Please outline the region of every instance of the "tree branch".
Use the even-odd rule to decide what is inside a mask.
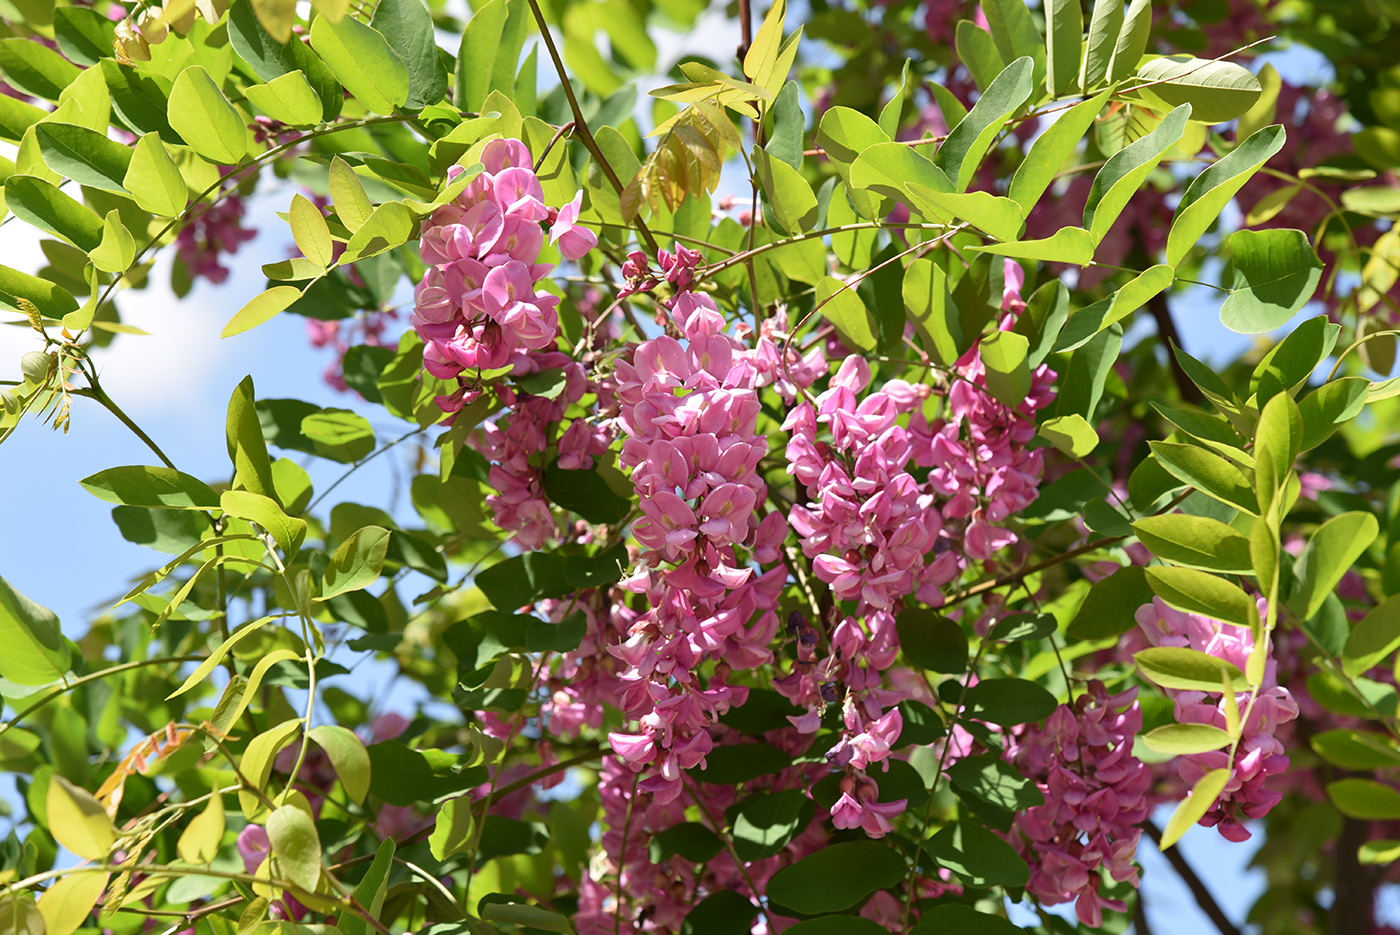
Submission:
[[[1231,923],[1207,888],[1184,858],[1177,847],[1173,846],[1161,851],[1185,883],[1192,893],[1200,907],[1223,935],[1241,935],[1240,929]],[[1141,825],[1148,835],[1160,846],[1163,834],[1150,819]]]

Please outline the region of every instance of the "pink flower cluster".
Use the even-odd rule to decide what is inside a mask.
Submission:
[[[253,239],[258,231],[241,226],[247,210],[241,197],[234,195],[212,204],[195,214],[181,229],[176,239],[176,248],[178,256],[188,269],[192,277],[202,277],[214,284],[221,284],[227,281],[230,270],[219,262],[222,254],[234,255],[242,244]]]
[[[665,278],[678,290],[667,303],[673,326],[685,341],[664,334],[638,345],[631,361],[617,365],[618,423],[627,437],[619,461],[630,469],[643,512],[632,531],[645,550],[640,567],[620,586],[644,596],[649,609],[632,623],[625,643],[609,650],[625,664],[621,704],[624,714],[639,721],[639,732],[609,734],[613,750],[635,771],[650,769],[638,788],[666,804],[682,792],[682,770],[701,764],[713,745],[707,727],[732,704],[742,704],[748,689],[727,684],[732,668],[749,668],[771,661],[770,645],[779,625],[774,609],[787,577],[783,565],[761,574],[754,565],[775,565],[787,530],[782,514],[759,515],[768,490],[755,469],[767,450],[766,438],[757,434],[759,372],[752,353],[726,332],[724,319],[710,297],[690,290],[699,255],[683,248],[658,255]],[[653,281],[640,254],[632,258],[634,282]],[[695,672],[705,659],[720,659],[706,684]]]
[[[856,600],[873,609],[887,610],[912,593],[926,601],[951,578],[951,558],[926,566],[925,555],[932,550],[943,523],[933,495],[905,469],[914,451],[914,439],[897,420],[920,407],[930,388],[892,379],[857,403],[857,396],[871,384],[870,368],[862,357],[849,355],[815,404],[804,401],[791,410],[783,426],[791,435],[786,451],[789,471],[808,492],[810,503],[793,505],[789,517],[818,578],[830,585],[838,600]]]
[[[1110,696],[1101,682],[1094,680],[1072,706],[1062,705],[1041,724],[1031,725],[1010,740],[1004,756],[1025,776],[1034,780],[1047,801],[1018,813],[1009,839],[1032,867],[1027,891],[1045,906],[1074,901],[1078,919],[1094,929],[1101,925],[1104,906],[1125,912],[1125,903],[1100,896],[1103,869],[1114,881],[1138,883],[1137,869],[1132,861],[1149,809],[1147,795],[1153,781],[1149,769],[1132,754],[1133,740],[1143,725],[1135,688]]]
[[[944,543],[957,542],[962,553],[972,561],[987,561],[999,550],[1019,541],[1015,532],[1001,524],[1036,500],[1043,470],[1043,452],[1027,448],[1036,434],[1035,413],[1053,401],[1056,373],[1043,363],[1033,371],[1031,390],[1016,406],[1007,405],[989,392],[979,344],[970,349],[956,364],[957,377],[947,393],[946,417],[928,425],[919,411],[909,423],[914,463],[931,468],[928,477],[930,487],[944,499],[938,508],[945,522]],[[1019,295],[1024,276],[1019,266],[1008,259],[1002,308],[1007,312],[999,326],[1002,331],[1010,330],[1025,306]],[[919,599],[932,604],[936,596],[920,591]]]
[[[550,445],[549,426],[560,421],[569,407],[583,398],[589,387],[583,366],[561,351],[512,355],[512,376],[519,378],[546,371],[562,370],[565,387],[553,398],[533,395],[502,385],[495,390],[506,411],[497,419],[485,423],[471,442],[491,463],[488,479],[495,492],[485,497],[497,526],[512,533],[512,542],[524,549],[537,549],[557,534],[557,522],[544,490],[544,466],[540,458]],[[557,441],[558,465],[568,470],[592,468],[594,456],[607,450],[606,434],[584,418],[576,418]]]
[[[450,203],[438,209],[424,225],[419,251],[429,268],[415,291],[414,327],[425,343],[424,366],[434,377],[459,380],[460,391],[439,401],[448,412],[459,409],[474,378],[464,372],[503,367],[519,351],[552,349],[558,332],[557,296],[535,291],[538,283],[553,267],[537,262],[543,243],[542,222],[552,222],[550,236],[566,259],[579,259],[596,244],[596,235],[576,224],[581,196],[557,212],[544,205],[544,194],[525,144],[513,139],[488,142],[481,155],[483,168]],[[465,170],[453,166],[448,177],[454,179]]]
[[[1285,772],[1290,762],[1282,743],[1275,736],[1280,725],[1298,717],[1298,706],[1288,689],[1277,685],[1276,660],[1268,659],[1260,692],[1251,705],[1250,691],[1236,693],[1236,703],[1242,715],[1248,710],[1242,725],[1243,735],[1231,763],[1228,749],[1184,756],[1177,767],[1181,778],[1190,788],[1209,771],[1228,767],[1233,772],[1217,802],[1200,821],[1200,825],[1215,826],[1226,839],[1239,842],[1251,836],[1243,820],[1263,818],[1282,798],[1280,793],[1264,789],[1267,777]],[[1123,642],[1129,653],[1153,646],[1186,647],[1223,659],[1244,670],[1255,641],[1250,630],[1172,608],[1156,597],[1151,604],[1143,605],[1136,613],[1137,628]],[[1226,702],[1215,692],[1165,690],[1174,702],[1174,716],[1179,723],[1208,725],[1227,730]],[[1260,599],[1260,614],[1265,613],[1264,602]]]

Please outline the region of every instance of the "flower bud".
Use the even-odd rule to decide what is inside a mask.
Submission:
[[[168,33],[168,27],[162,17],[161,11],[148,8],[141,11],[136,22],[135,29],[148,44],[157,45],[164,41]]]
[[[138,61],[150,61],[149,45],[146,39],[132,27],[129,21],[124,20],[116,25],[114,40],[114,46],[117,60],[123,64],[132,64]]]
[[[6,390],[0,393],[0,402],[3,406],[6,414],[12,415],[18,412],[22,405],[22,401],[19,395],[13,390]]]
[[[36,385],[42,385],[46,383],[50,374],[56,365],[56,359],[52,354],[41,351],[32,351],[23,355],[20,362],[21,372],[26,382]]]

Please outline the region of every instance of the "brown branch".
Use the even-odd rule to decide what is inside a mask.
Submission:
[[[1240,929],[1231,923],[1215,899],[1175,845],[1161,851],[1185,883],[1192,893],[1200,907],[1223,935],[1241,935]],[[1162,839],[1162,833],[1151,820],[1143,822],[1142,827],[1151,838],[1160,846]]]
[[[529,4],[549,54],[552,60],[574,117],[575,129],[579,132],[581,140],[618,194],[622,194],[624,186],[615,172],[602,153],[583,115],[564,65],[537,0],[529,0]],[[638,217],[635,221],[639,235],[653,254],[658,250],[657,242],[642,219]]]

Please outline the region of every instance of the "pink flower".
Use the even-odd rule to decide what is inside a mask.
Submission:
[[[568,260],[579,260],[598,244],[596,233],[577,224],[581,208],[582,192],[580,191],[571,202],[560,208],[557,216],[550,228],[550,244],[557,244],[562,255]]]

